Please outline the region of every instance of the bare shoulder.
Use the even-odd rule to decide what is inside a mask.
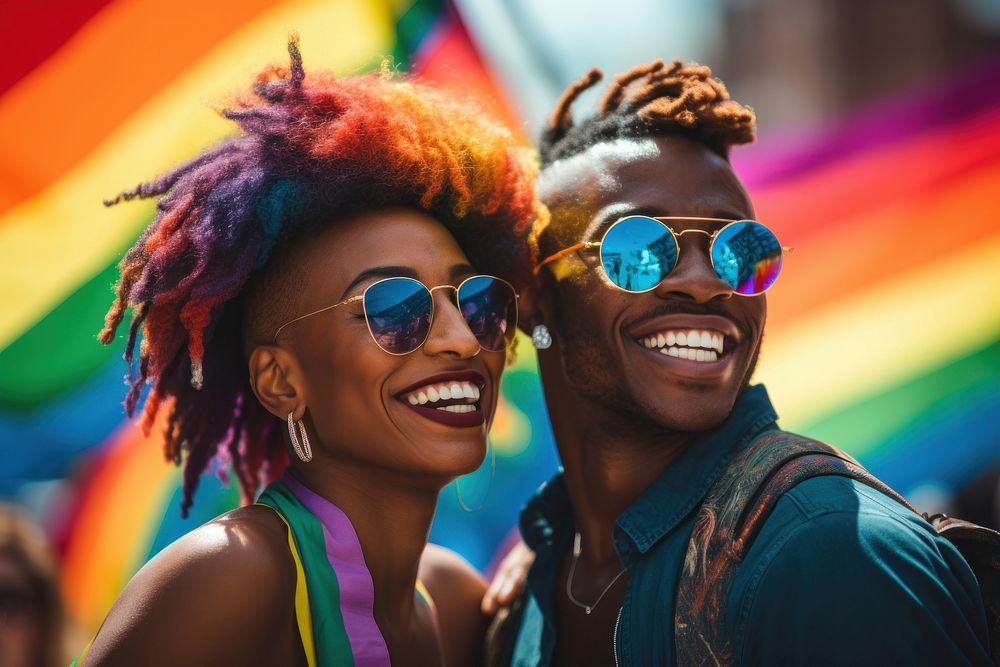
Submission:
[[[481,612],[480,605],[487,586],[479,572],[460,556],[452,551],[430,543],[426,548],[421,560],[418,576],[428,590],[438,610],[446,664],[459,666],[478,664],[489,618]]]
[[[86,665],[127,665],[259,664],[261,656],[274,651],[275,640],[293,620],[295,569],[287,545],[287,529],[273,511],[258,505],[231,511],[195,529],[159,553],[133,577],[111,609],[87,657]]]
[[[424,551],[420,562],[419,577],[433,596],[436,588],[453,595],[464,590],[470,593],[477,592],[481,593],[485,588],[485,583],[479,572],[463,558],[449,549],[433,544],[428,544]]]

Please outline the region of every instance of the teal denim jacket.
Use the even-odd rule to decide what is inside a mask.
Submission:
[[[976,579],[960,554],[919,517],[882,494],[846,478],[828,476],[806,480],[781,497],[737,572],[727,604],[727,622],[738,665],[991,665],[984,607]],[[693,444],[617,519],[613,544],[630,577],[615,633],[615,656],[620,666],[675,665],[673,619],[678,577],[697,508],[732,456],[759,434],[776,427],[777,416],[762,385],[747,388],[726,421]],[[524,506],[519,523],[523,539],[537,554],[501,663],[523,667],[550,664],[558,638],[553,615],[559,567],[570,546],[575,529],[561,471]]]

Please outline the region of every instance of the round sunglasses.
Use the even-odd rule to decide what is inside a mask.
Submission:
[[[599,242],[585,241],[566,248],[542,260],[534,269],[535,275],[546,265],[581,249],[599,248],[602,268],[609,281],[622,290],[634,293],[648,292],[658,286],[676,267],[680,250],[678,238],[688,233],[709,235],[711,264],[717,276],[737,294],[750,297],[761,294],[774,284],[781,270],[783,252],[790,252],[793,248],[782,247],[771,229],[756,221],[701,217],[629,215],[619,219],[608,228]],[[714,232],[696,229],[674,230],[664,222],[671,220],[724,222],[729,223]]]
[[[517,323],[517,295],[513,287],[503,279],[486,275],[476,275],[465,279],[458,286],[442,285],[429,288],[419,281],[408,277],[392,277],[379,280],[368,286],[363,293],[288,321],[279,327],[272,338],[275,343],[282,329],[295,322],[340,306],[361,301],[368,329],[376,344],[384,351],[393,355],[404,355],[419,349],[428,337],[434,314],[433,291],[441,289],[454,290],[456,304],[468,326],[482,348],[491,351],[501,351],[515,334]]]

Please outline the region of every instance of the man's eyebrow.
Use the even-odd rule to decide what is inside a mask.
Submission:
[[[342,301],[350,291],[359,284],[367,280],[374,278],[407,277],[417,279],[417,275],[415,270],[409,267],[397,266],[380,266],[366,269],[358,274],[345,289],[340,298]]]

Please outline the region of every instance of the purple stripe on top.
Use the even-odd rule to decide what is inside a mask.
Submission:
[[[910,92],[896,95],[887,100],[871,104],[834,122],[796,131],[784,131],[779,136],[761,137],[757,145],[733,151],[733,164],[744,183],[751,187],[762,187],[865,150],[872,150],[893,142],[902,141],[933,128],[962,122],[1000,104],[1000,57],[994,57],[945,81],[931,84]]]
[[[291,475],[285,475],[283,480],[305,507],[319,519],[323,526],[327,558],[336,575],[340,589],[340,608],[345,628],[357,667],[386,667],[390,665],[389,651],[373,616],[374,596],[374,583],[365,562],[359,539],[347,515],[332,503],[304,486]]]

